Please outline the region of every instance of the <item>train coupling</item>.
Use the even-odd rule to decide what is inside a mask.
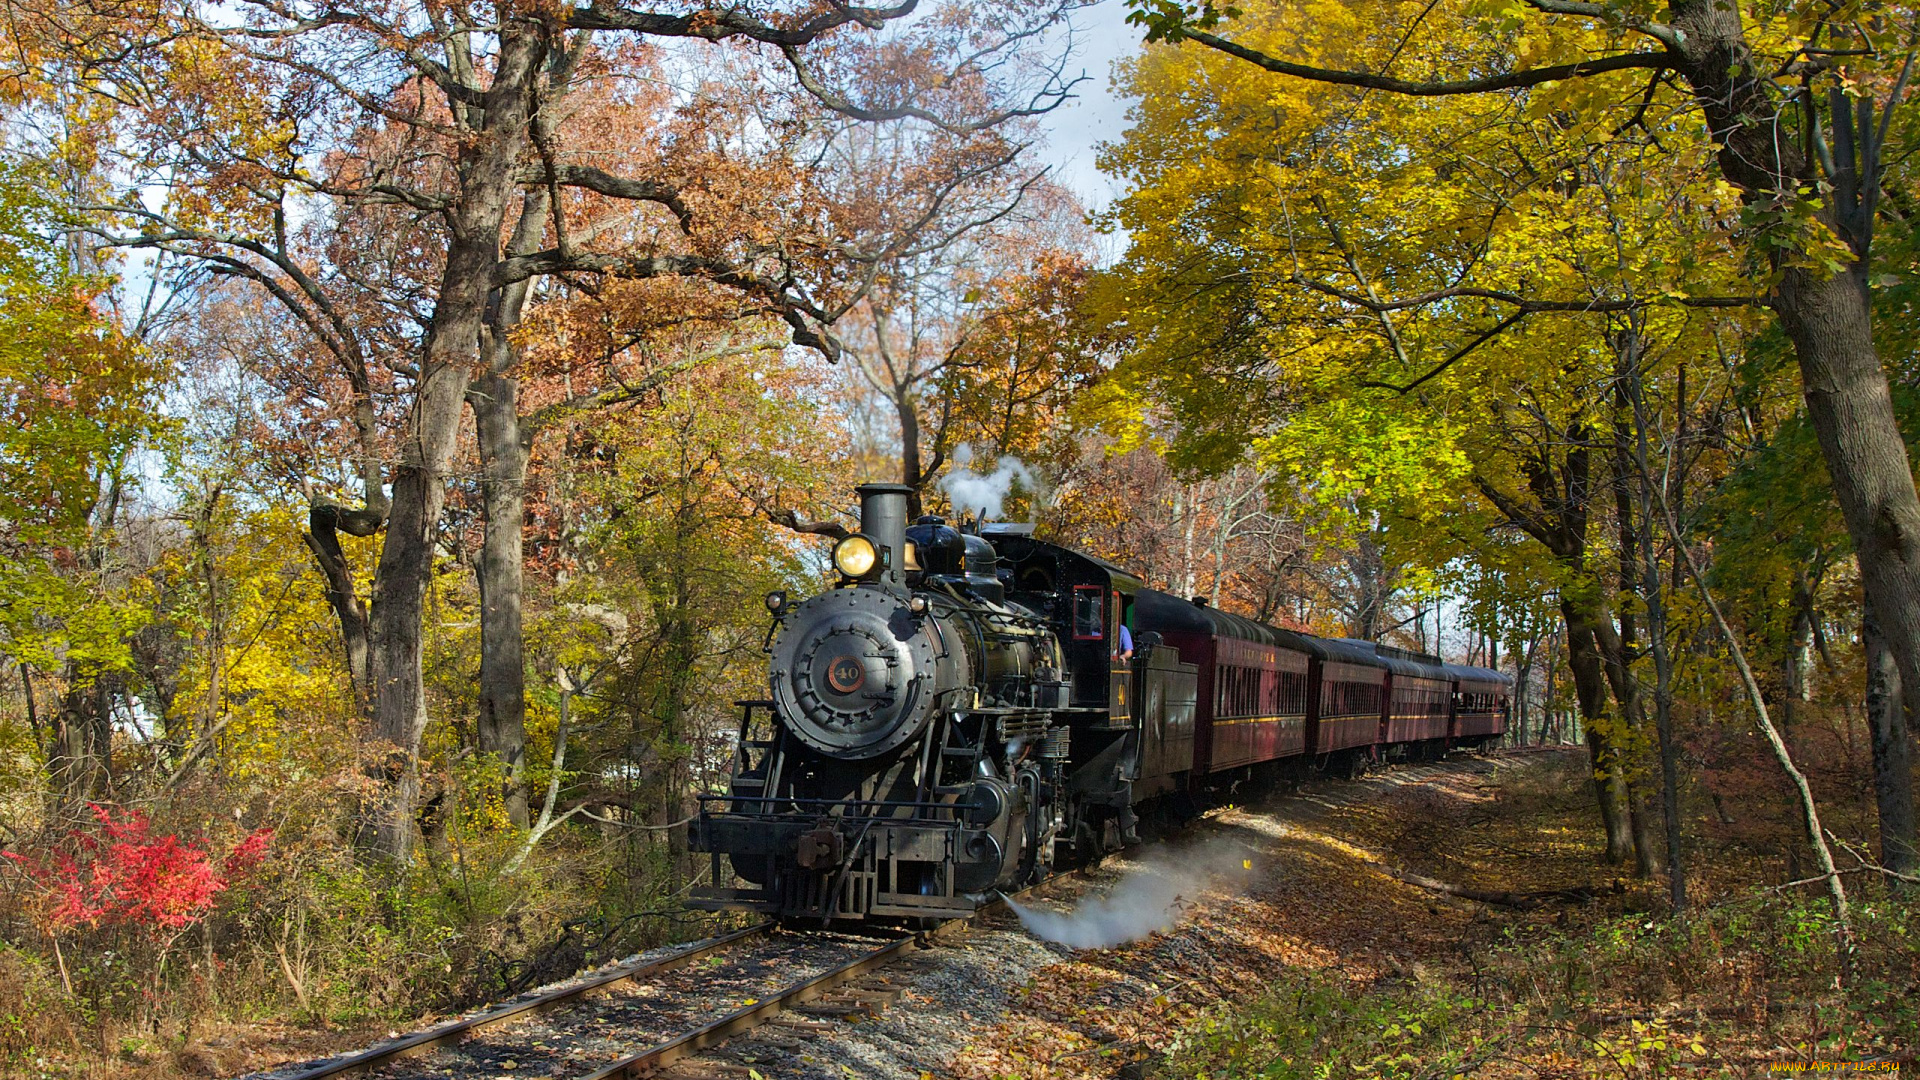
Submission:
[[[808,871],[821,872],[838,869],[844,863],[846,852],[845,838],[839,830],[830,825],[822,825],[800,835],[797,839],[796,861],[799,867]]]

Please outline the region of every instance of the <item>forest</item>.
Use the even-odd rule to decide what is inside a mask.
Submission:
[[[699,796],[725,788],[742,700],[766,696],[769,592],[805,597],[834,585],[828,546],[856,527],[854,485],[878,479],[911,486],[911,514],[1016,522],[1136,572],[1152,586],[1286,629],[1376,641],[1506,672],[1516,680],[1507,745],[1578,747],[1579,840],[1595,873],[1639,897],[1633,918],[1687,926],[1742,889],[1796,904],[1830,1029],[1897,1041],[1898,1018],[1850,1027],[1920,981],[1920,953],[1903,928],[1920,875],[1913,792],[1920,677],[1920,502],[1910,457],[1920,423],[1920,114],[1912,103],[1920,10],[1866,0],[928,0],[869,7],[833,0],[13,0],[0,28],[0,785],[0,1076],[209,1075],[208,1032],[271,1028],[291,1061],[316,1033],[404,1028],[717,926],[680,902],[710,869],[687,845]],[[1125,118],[1094,134],[1111,198],[1089,193],[1047,156],[1057,114],[1092,94]],[[1112,71],[1087,67],[1088,35],[1126,37]],[[1282,1075],[1177,1057],[1214,1075]]]

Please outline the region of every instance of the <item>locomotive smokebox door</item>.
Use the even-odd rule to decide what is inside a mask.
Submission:
[[[845,842],[843,837],[835,828],[824,826],[801,834],[797,839],[796,862],[800,868],[811,871],[819,871],[837,868],[845,857]]]

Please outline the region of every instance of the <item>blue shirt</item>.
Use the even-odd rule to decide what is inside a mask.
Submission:
[[[1119,627],[1119,639],[1122,654],[1133,651],[1133,641],[1128,627],[1123,622]]]

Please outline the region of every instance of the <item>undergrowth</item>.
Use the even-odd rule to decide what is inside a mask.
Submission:
[[[1892,1060],[1912,1057],[1920,1030],[1920,890],[1892,893],[1871,877],[1852,876],[1854,946],[1841,962],[1831,908],[1820,891],[1759,885],[1774,867],[1743,844],[1701,848],[1696,873],[1702,897],[1683,919],[1664,911],[1654,882],[1591,901],[1523,911],[1483,908],[1467,937],[1400,972],[1368,979],[1341,967],[1286,969],[1257,998],[1215,1004],[1186,1025],[1153,1071],[1156,1076],[1219,1080],[1361,1077],[1450,1080],[1455,1077],[1753,1076],[1785,1062]],[[1421,853],[1429,871],[1480,881],[1525,881],[1567,870],[1541,861],[1544,839],[1587,812],[1565,769],[1538,769],[1505,779],[1496,816],[1426,807],[1411,817],[1381,813],[1382,840],[1402,858]],[[1589,861],[1588,877],[1610,873]]]
[[[1250,1005],[1214,1010],[1189,1029],[1171,1053],[1164,1075],[1224,1080],[1362,1075],[1395,1078],[1498,1075],[1529,1061],[1580,1076],[1663,1076],[1683,1065],[1694,1075],[1746,1076],[1776,1060],[1829,1061],[1896,1058],[1912,1052],[1920,1023],[1920,944],[1911,926],[1920,904],[1882,895],[1854,907],[1855,944],[1850,977],[1842,985],[1829,908],[1822,901],[1759,889],[1677,921],[1617,916],[1577,930],[1513,935],[1459,971],[1357,985],[1327,971],[1295,971]]]
[[[673,880],[666,865],[611,866],[606,852],[586,844],[548,843],[521,868],[507,868],[518,837],[470,833],[423,852],[405,877],[396,879],[371,868],[322,830],[283,831],[268,858],[244,878],[237,876],[176,924],[155,927],[122,918],[29,918],[64,897],[65,878],[45,880],[19,868],[0,875],[0,1077],[68,1078],[217,1075],[246,1070],[250,1044],[285,1032],[295,1043],[336,1030],[363,1036],[516,993],[688,932],[664,883]]]

